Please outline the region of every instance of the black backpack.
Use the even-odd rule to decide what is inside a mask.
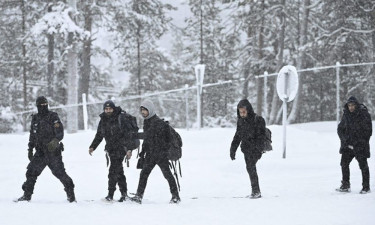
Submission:
[[[178,189],[180,192],[180,185],[179,183],[177,169],[179,169],[180,176],[182,177],[181,166],[181,164],[179,160],[182,156],[182,141],[181,137],[174,128],[170,126],[168,121],[165,121],[169,127],[171,136],[170,137],[170,143],[171,141],[170,147],[168,151],[168,158],[171,162],[169,164],[170,168],[173,170],[175,178],[177,183]],[[178,162],[178,166],[177,168],[177,164]]]
[[[137,125],[136,117],[133,116],[129,114],[124,111],[123,110],[118,118],[120,129],[122,128],[122,117],[126,125],[128,131],[134,134],[134,135],[130,135],[129,137],[130,138],[125,140],[125,145],[127,149],[128,150],[132,150],[136,149],[140,146],[140,142],[139,139],[135,139],[135,133],[136,134],[137,134],[139,129]]]
[[[171,141],[170,139],[171,144],[169,149],[168,152],[168,160],[175,161],[179,160],[182,156],[182,141],[181,137],[174,128],[170,126],[168,121],[166,121],[170,130],[171,137],[170,135]]]
[[[265,131],[264,144],[264,148],[262,152],[265,152],[273,150],[272,145],[272,133],[270,129],[266,127],[265,126]],[[255,122],[260,121],[256,119],[261,116],[256,115],[255,118]]]

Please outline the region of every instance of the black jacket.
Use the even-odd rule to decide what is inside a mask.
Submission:
[[[372,134],[372,124],[371,117],[365,105],[359,103],[355,97],[350,97],[344,107],[344,112],[341,120],[338,126],[337,131],[341,142],[340,153],[348,152],[353,151],[356,155],[360,155],[369,158],[370,156],[370,151],[369,140]],[[351,113],[348,108],[348,102],[352,102],[356,104],[356,108],[354,112]],[[348,148],[348,145],[351,145],[355,148],[352,150]]]
[[[237,113],[238,119],[236,132],[233,138],[231,145],[231,150],[230,148],[231,153],[235,153],[240,143],[241,143],[241,151],[246,155],[251,155],[260,156],[264,148],[265,126],[265,121],[262,117],[255,114],[253,109],[250,103],[247,99],[242,99],[239,103],[237,107]],[[245,118],[241,118],[239,112],[239,108],[246,108],[249,115]]]
[[[143,125],[144,133],[144,140],[142,145],[142,149],[141,156],[142,158],[146,153],[146,158],[151,158],[156,160],[166,158],[168,157],[168,151],[170,147],[171,141],[171,135],[170,131],[169,126],[166,122],[161,119],[156,115],[155,115],[150,118],[144,120],[144,127]]]
[[[62,124],[57,113],[55,112],[49,111],[45,114],[36,114],[32,115],[32,118],[30,132],[28,147],[31,149],[35,148],[38,151],[45,151],[48,143],[52,141],[52,139],[57,138],[60,142],[64,136],[64,129]]]
[[[105,150],[110,153],[125,150],[125,141],[129,139],[130,132],[130,128],[125,120],[125,112],[119,107],[115,107],[113,113],[109,118],[104,112],[99,115],[101,117],[95,137],[90,147],[95,150],[104,138],[106,142]]]

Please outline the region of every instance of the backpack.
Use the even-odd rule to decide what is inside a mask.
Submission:
[[[168,121],[165,121],[169,127],[171,136],[169,137],[171,138],[170,143],[171,141],[170,147],[168,151],[168,160],[175,161],[179,160],[182,156],[182,141],[181,137],[174,128],[170,126]]]
[[[129,132],[137,134],[139,129],[137,125],[136,117],[133,116],[129,114],[124,111],[123,110],[118,118],[120,129],[122,128],[122,119],[125,123],[128,131]],[[134,137],[136,136],[131,136],[131,137],[125,140],[125,145],[127,149],[128,150],[132,150],[136,149],[140,146],[140,142],[139,139],[135,139]]]
[[[168,121],[165,121],[168,126],[169,127],[171,136],[170,137],[170,143],[171,141],[170,147],[168,150],[168,158],[171,162],[169,164],[170,168],[173,170],[176,181],[178,188],[179,192],[180,190],[180,186],[178,178],[177,168],[179,169],[180,177],[182,177],[181,166],[179,159],[182,157],[182,141],[181,137],[174,128],[170,126]],[[177,161],[178,163],[178,168],[177,165]]]
[[[272,145],[272,133],[270,129],[266,127],[265,126],[265,130],[264,145],[264,150],[263,148],[262,152],[265,152],[273,150]],[[255,118],[255,122],[257,122],[257,118],[261,116],[256,115]]]

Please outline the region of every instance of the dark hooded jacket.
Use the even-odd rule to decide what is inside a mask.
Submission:
[[[171,132],[168,124],[163,120],[158,117],[155,112],[155,107],[152,102],[148,100],[144,100],[141,106],[149,111],[149,116],[145,118],[143,127],[144,131],[144,140],[142,146],[142,151],[140,154],[142,158],[146,153],[146,158],[154,160],[158,160],[167,159],[168,155],[168,151],[170,147],[171,143]]]
[[[238,104],[237,109],[237,113],[238,119],[236,132],[233,138],[230,151],[233,153],[235,153],[240,143],[241,143],[241,151],[246,155],[252,155],[260,157],[264,148],[265,126],[265,121],[262,117],[255,114],[253,109],[250,103],[247,99],[242,99]],[[239,112],[239,108],[246,108],[248,114],[246,118],[241,118]]]
[[[368,112],[367,107],[362,104],[360,104],[356,98],[352,96],[348,100],[344,107],[344,112],[341,120],[338,126],[337,130],[341,143],[340,152],[341,154],[347,152],[353,151],[355,155],[362,156],[369,158],[370,156],[370,151],[369,140],[372,134],[372,123],[370,114]],[[354,112],[350,113],[348,106],[350,102],[356,103],[356,108]],[[351,145],[355,148],[352,150],[348,148],[348,145]]]
[[[171,141],[170,140],[171,135],[170,131],[169,126],[166,122],[161,119],[156,115],[155,115],[150,118],[145,120],[143,128],[145,136],[144,137],[144,141],[142,145],[142,155],[146,154],[146,157],[152,158],[156,160],[159,159],[163,159],[168,157],[168,149],[169,151]]]
[[[119,107],[115,107],[112,115],[108,117],[104,112],[99,115],[101,119],[99,123],[96,135],[90,147],[95,150],[104,138],[106,142],[106,146],[105,147],[106,151],[110,154],[115,153],[122,150],[125,150],[125,143],[129,138],[130,132],[130,128],[127,126],[128,124],[125,119],[125,112]]]

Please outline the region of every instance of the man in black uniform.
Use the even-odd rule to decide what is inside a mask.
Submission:
[[[362,172],[362,185],[363,187],[360,193],[365,194],[370,192],[370,187],[369,180],[370,176],[367,158],[370,158],[370,151],[369,140],[372,134],[372,124],[371,117],[365,105],[359,103],[355,97],[351,96],[347,101],[344,107],[344,113],[337,130],[341,142],[340,153],[341,154],[342,182],[341,186],[336,190],[342,192],[350,192],[350,171],[349,166],[354,157],[357,159],[360,168]]]
[[[235,154],[238,147],[241,142],[241,150],[244,154],[246,165],[247,170],[249,174],[251,183],[252,191],[251,198],[259,198],[261,197],[256,166],[257,161],[261,158],[264,149],[265,127],[265,122],[263,118],[255,114],[253,109],[250,103],[247,99],[243,99],[238,103],[237,110],[238,121],[237,122],[237,129],[235,135],[231,144],[230,153],[230,158],[235,161]]]
[[[130,131],[129,125],[125,118],[125,113],[120,107],[116,107],[113,101],[109,100],[104,103],[103,108],[104,112],[100,116],[101,120],[100,120],[95,138],[89,148],[89,154],[91,155],[105,137],[106,142],[105,149],[109,156],[110,160],[110,165],[108,177],[108,194],[105,198],[106,201],[113,201],[114,193],[116,189],[116,184],[118,184],[121,194],[120,202],[124,201],[128,198],[127,191],[127,185],[122,163],[124,160],[125,156],[130,159],[133,151],[126,149],[126,140],[128,140],[132,134]]]
[[[142,152],[140,153],[140,157],[144,158],[144,164],[140,174],[140,177],[137,192],[135,196],[131,198],[131,200],[141,204],[144,193],[147,183],[148,178],[151,172],[156,165],[158,165],[162,171],[163,175],[168,182],[172,196],[170,203],[178,203],[181,201],[179,195],[176,182],[169,167],[168,153],[169,147],[171,143],[171,135],[169,125],[164,121],[157,116],[155,112],[155,108],[152,102],[146,99],[141,105],[140,109],[142,115],[144,119],[144,141],[142,145]]]
[[[48,110],[48,101],[43,95],[37,98],[36,102],[38,113],[32,116],[31,126],[28,147],[28,157],[30,162],[27,168],[26,177],[27,178],[22,187],[24,191],[24,195],[17,200],[20,201],[29,201],[31,198],[37,178],[42,172],[47,165],[50,168],[54,176],[56,176],[62,183],[67,194],[67,200],[70,202],[75,202],[74,185],[72,180],[66,173],[61,153],[63,150],[63,145],[59,142],[63,139],[64,133],[63,126],[59,118],[57,113]],[[37,150],[33,156],[33,151],[34,147]]]

